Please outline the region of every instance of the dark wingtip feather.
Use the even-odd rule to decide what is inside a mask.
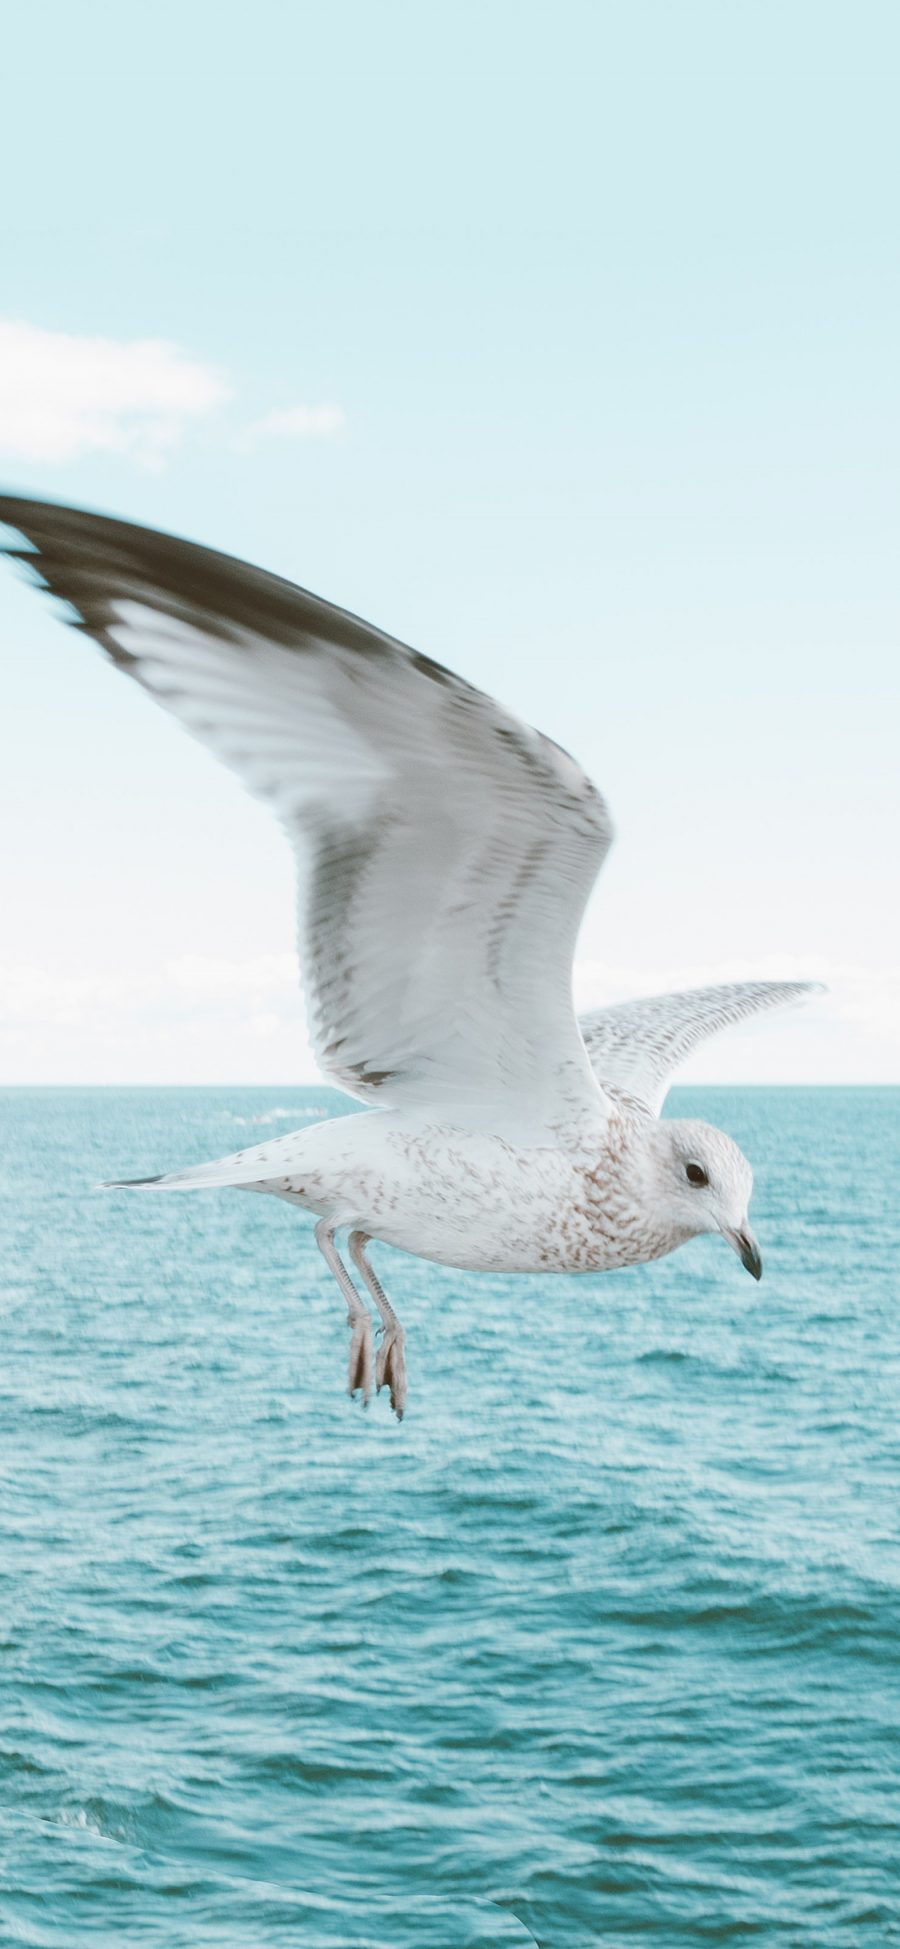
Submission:
[[[275,574],[237,558],[157,530],[65,504],[0,494],[0,525],[25,538],[30,547],[0,544],[0,548],[35,574],[49,591],[69,602],[87,631],[115,657],[115,648],[108,635],[117,602],[134,599],[195,627],[208,627],[220,635],[229,630],[264,633],[283,646],[302,650],[307,639],[322,640],[364,656],[407,650],[394,639],[369,624]]]

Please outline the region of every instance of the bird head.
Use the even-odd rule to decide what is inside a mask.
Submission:
[[[657,1195],[664,1198],[673,1225],[683,1238],[719,1231],[738,1254],[744,1267],[758,1280],[763,1272],[760,1251],[749,1225],[748,1210],[753,1181],[751,1167],[735,1142],[715,1127],[696,1120],[664,1120],[655,1125],[653,1152],[654,1187]]]

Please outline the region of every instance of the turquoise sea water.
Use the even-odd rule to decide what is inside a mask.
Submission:
[[[763,1949],[900,1943],[900,1473],[896,1207],[900,1091],[760,1089],[674,1092],[672,1111],[708,1115],[741,1141],[757,1168],[753,1216],[767,1268],[758,1288],[721,1241],[703,1240],[663,1263],[611,1276],[520,1280],[457,1275],[375,1247],[374,1255],[409,1333],[410,1413],[398,1427],[383,1397],[365,1413],[344,1396],[344,1309],[315,1250],[309,1221],[284,1205],[229,1192],[167,1198],[93,1194],[95,1180],[214,1156],[335,1107],[327,1091],[9,1091],[0,1095],[0,1238],[2,1541],[0,1564],[0,1941],[50,1949],[299,1945],[314,1949],[497,1949],[534,1940],[548,1949],[753,1943]]]

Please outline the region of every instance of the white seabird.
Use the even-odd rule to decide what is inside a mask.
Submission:
[[[759,1010],[798,998],[816,983],[746,982],[641,1000],[575,1018],[572,961],[583,910],[614,833],[604,800],[571,756],[455,675],[366,623],[277,577],[210,550],[81,510],[0,497],[0,518],[27,542],[12,549],[75,614],[77,625],[271,805],[294,846],[300,870],[300,951],[314,1051],[327,1076],[366,1105],[368,1113],[327,1121],[227,1157],[129,1186],[175,1190],[228,1186],[273,1193],[317,1214],[316,1238],[349,1309],[351,1393],[386,1384],[398,1416],[407,1400],[403,1331],[365,1253],[373,1238],[446,1266],[508,1272],[604,1270],[658,1258],[701,1232],[721,1232],[756,1279],[762,1263],[748,1220],[752,1170],[732,1139],[703,1122],[658,1119],[673,1068],[706,1036]],[[339,1231],[349,1231],[349,1255],[382,1319],[383,1335],[376,1360],[371,1315],[336,1246]]]

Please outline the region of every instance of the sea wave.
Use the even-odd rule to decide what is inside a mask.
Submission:
[[[122,1200],[114,1208],[80,1189],[116,1166],[217,1154],[234,1123],[300,1122],[348,1108],[317,1088],[289,1104],[269,1091],[9,1092],[0,1124],[0,1301],[3,1309],[0,1810],[2,1940],[47,1949],[139,1942],[147,1948],[496,1949],[629,1949],[637,1937],[670,1949],[752,1941],[762,1949],[881,1949],[897,1934],[896,1865],[900,1851],[895,1724],[900,1668],[896,1310],[883,1186],[898,1174],[896,1092],[684,1092],[679,1107],[729,1127],[760,1167],[754,1219],[767,1258],[758,1289],[715,1239],[614,1279],[479,1280],[376,1249],[386,1284],[406,1324],[411,1408],[399,1429],[381,1396],[365,1414],[344,1396],[345,1319],[304,1219],[266,1199]]]

